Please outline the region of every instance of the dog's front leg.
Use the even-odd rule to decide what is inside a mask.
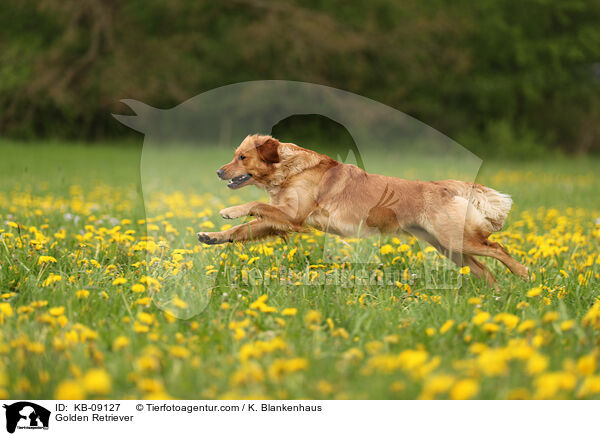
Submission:
[[[199,241],[209,245],[221,244],[231,242],[240,242],[256,240],[271,236],[284,236],[287,232],[283,226],[260,219],[256,219],[247,223],[241,224],[225,231],[217,232],[200,232],[197,234]]]
[[[257,205],[262,203],[255,201],[240,205],[229,207],[221,210],[219,213],[224,219],[234,219],[242,217],[251,215],[251,209]]]
[[[233,219],[245,216],[251,216],[279,221],[290,221],[288,222],[298,221],[294,217],[290,207],[285,205],[276,205],[267,204],[262,202],[254,201],[242,205],[234,206],[224,209],[219,212],[222,217],[226,219]]]
[[[245,204],[229,207],[221,210],[219,213],[223,218],[228,219],[234,219],[246,216],[259,216],[252,212],[260,210],[265,206],[275,207],[264,203],[256,201],[245,203]]]
[[[305,232],[306,230],[302,225],[302,220],[295,217],[291,207],[284,205],[272,205],[256,201],[240,205],[227,208],[220,211],[221,216],[226,219],[232,219],[247,216],[252,216],[270,221],[282,228],[290,231]]]

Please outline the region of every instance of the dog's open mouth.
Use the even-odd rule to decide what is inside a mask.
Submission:
[[[253,176],[250,174],[245,174],[232,178],[227,185],[228,188],[234,189],[238,188],[250,179]]]

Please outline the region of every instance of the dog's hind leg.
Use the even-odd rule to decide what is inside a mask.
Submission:
[[[456,264],[460,269],[464,264],[464,258],[461,253],[457,251],[453,251],[447,248],[438,241],[439,240],[423,229],[417,227],[409,228],[409,232],[419,239],[424,240],[436,249],[436,250]]]
[[[493,275],[486,266],[486,265],[479,261],[474,256],[467,254],[462,254],[459,252],[451,250],[445,247],[431,235],[427,234],[427,237],[423,238],[446,257],[454,262],[459,267],[468,266],[475,277],[486,281],[490,285],[498,289],[496,281]]]
[[[496,280],[485,264],[479,261],[472,256],[455,251],[452,251],[444,247],[430,235],[428,242],[442,254],[456,264],[459,268],[463,266],[468,266],[475,277],[484,280],[489,284],[497,288]]]
[[[459,252],[450,250],[441,245],[432,235],[427,234],[427,238],[421,238],[426,240],[443,255],[454,262],[459,268],[463,266],[468,266],[475,277],[486,281],[489,285],[494,286],[498,291],[498,286],[494,277],[485,264],[477,260],[474,256],[467,254],[462,254]]]
[[[506,250],[498,243],[489,240],[485,237],[480,238],[474,237],[468,237],[470,238],[465,238],[463,252],[470,255],[486,256],[495,258],[502,262],[512,273],[520,277],[525,281],[529,281],[528,268],[510,256]]]
[[[526,267],[511,257],[499,244],[487,239],[490,234],[489,225],[482,214],[465,199],[458,197],[454,197],[444,210],[438,212],[431,221],[431,233],[444,246],[468,256],[469,267],[473,270],[474,274],[480,273],[488,282],[492,283],[493,277],[484,265],[472,257],[474,256],[487,256],[496,258],[506,265],[513,273],[528,281],[528,271]]]
[[[463,256],[463,264],[469,267],[472,273],[477,277],[485,280],[489,284],[493,286],[498,290],[498,286],[494,277],[485,264],[477,260],[474,256],[465,254]]]

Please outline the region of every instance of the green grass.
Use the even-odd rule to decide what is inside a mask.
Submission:
[[[411,237],[394,240],[390,237],[344,241],[317,233],[253,244],[210,247],[197,245],[194,232],[229,225],[217,213],[222,206],[266,197],[253,187],[231,192],[215,177],[214,170],[231,158],[230,149],[170,149],[160,155],[146,149],[140,174],[141,147],[134,144],[79,145],[54,143],[24,144],[0,143],[0,326],[0,395],[23,398],[75,397],[104,398],[171,397],[182,398],[430,398],[464,397],[483,398],[598,398],[600,386],[597,370],[599,320],[588,314],[598,295],[600,229],[595,220],[600,217],[598,160],[570,159],[525,162],[485,161],[476,180],[512,195],[516,203],[504,231],[497,234],[499,240],[536,275],[532,283],[522,282],[494,261],[485,260],[499,280],[500,294],[467,274],[460,283],[458,271],[430,252],[422,261],[421,247]],[[404,283],[332,285],[300,282],[300,274],[307,271],[335,272],[348,260],[365,262],[370,271],[383,268]],[[369,172],[448,176],[444,159],[390,158],[389,153],[375,153],[369,157]],[[240,270],[266,271],[274,267],[299,275],[290,281],[247,280]],[[441,281],[443,272],[453,281],[450,289],[428,288],[426,278]],[[148,237],[167,246],[148,250]],[[160,289],[143,279],[146,275],[160,280]],[[40,256],[52,256],[57,262],[40,263]],[[47,283],[51,274],[61,281]],[[442,268],[431,272],[425,266]]]

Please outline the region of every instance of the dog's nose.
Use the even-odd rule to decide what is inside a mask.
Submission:
[[[218,171],[217,169],[217,174],[219,178],[223,179],[224,171],[223,169],[219,169]]]

